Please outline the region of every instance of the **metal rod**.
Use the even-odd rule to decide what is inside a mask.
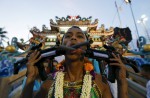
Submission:
[[[119,12],[117,3],[116,2],[115,0],[116,9],[117,9],[118,18],[120,23],[120,27],[122,27],[122,24]]]
[[[134,14],[132,9],[131,2],[129,2],[130,6],[130,8],[134,22],[134,23],[136,30],[138,38],[139,38],[139,34],[138,30],[135,19]]]
[[[128,87],[134,89],[135,92],[136,90],[136,92],[141,94],[142,96],[146,97],[146,88],[133,81],[129,79],[127,79],[128,83]]]
[[[147,29],[145,24],[144,24],[142,20],[142,23],[144,27],[146,34],[147,37],[150,42],[150,37]]]

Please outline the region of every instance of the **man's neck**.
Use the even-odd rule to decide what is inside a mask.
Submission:
[[[72,61],[69,60],[65,61],[65,70],[67,73],[65,76],[66,79],[64,79],[72,82],[73,82],[82,80],[83,76],[83,75],[84,61],[79,60],[75,61]]]

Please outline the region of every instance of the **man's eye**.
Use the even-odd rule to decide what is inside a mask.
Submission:
[[[80,38],[84,38],[83,35],[79,35],[76,37]]]
[[[66,35],[65,38],[70,38],[72,36],[70,35]]]

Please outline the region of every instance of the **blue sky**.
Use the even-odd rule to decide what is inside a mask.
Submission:
[[[120,26],[116,12],[115,1],[116,1],[118,6],[122,24],[121,27],[128,27],[131,29],[133,36],[134,40],[136,37],[136,31],[133,20],[129,5],[124,2],[124,0],[0,0],[0,27],[4,27],[5,29],[3,30],[9,31],[7,35],[10,39],[15,36],[19,39],[24,37],[25,41],[31,36],[29,33],[30,28],[34,27],[32,26],[36,26],[40,29],[41,29],[43,24],[45,24],[48,28],[49,26],[49,22],[50,18],[55,20],[55,16],[61,17],[65,17],[68,15],[74,16],[79,15],[82,17],[87,17],[92,16],[92,20],[94,21],[94,19],[98,18],[99,20],[99,27],[101,24],[105,24],[105,27],[109,28],[111,26],[115,27]],[[142,14],[144,14],[148,17],[150,17],[150,0],[131,0],[132,2],[132,6],[136,22],[140,18]],[[140,34],[141,35],[145,36],[144,28],[141,24],[137,24],[138,30]],[[149,19],[146,23],[147,28],[150,32],[150,21]]]

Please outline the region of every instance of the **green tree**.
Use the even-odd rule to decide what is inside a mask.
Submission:
[[[5,38],[10,39],[4,34],[8,33],[2,29],[4,28],[0,28],[0,47],[4,47],[3,42],[7,42],[3,39]]]

